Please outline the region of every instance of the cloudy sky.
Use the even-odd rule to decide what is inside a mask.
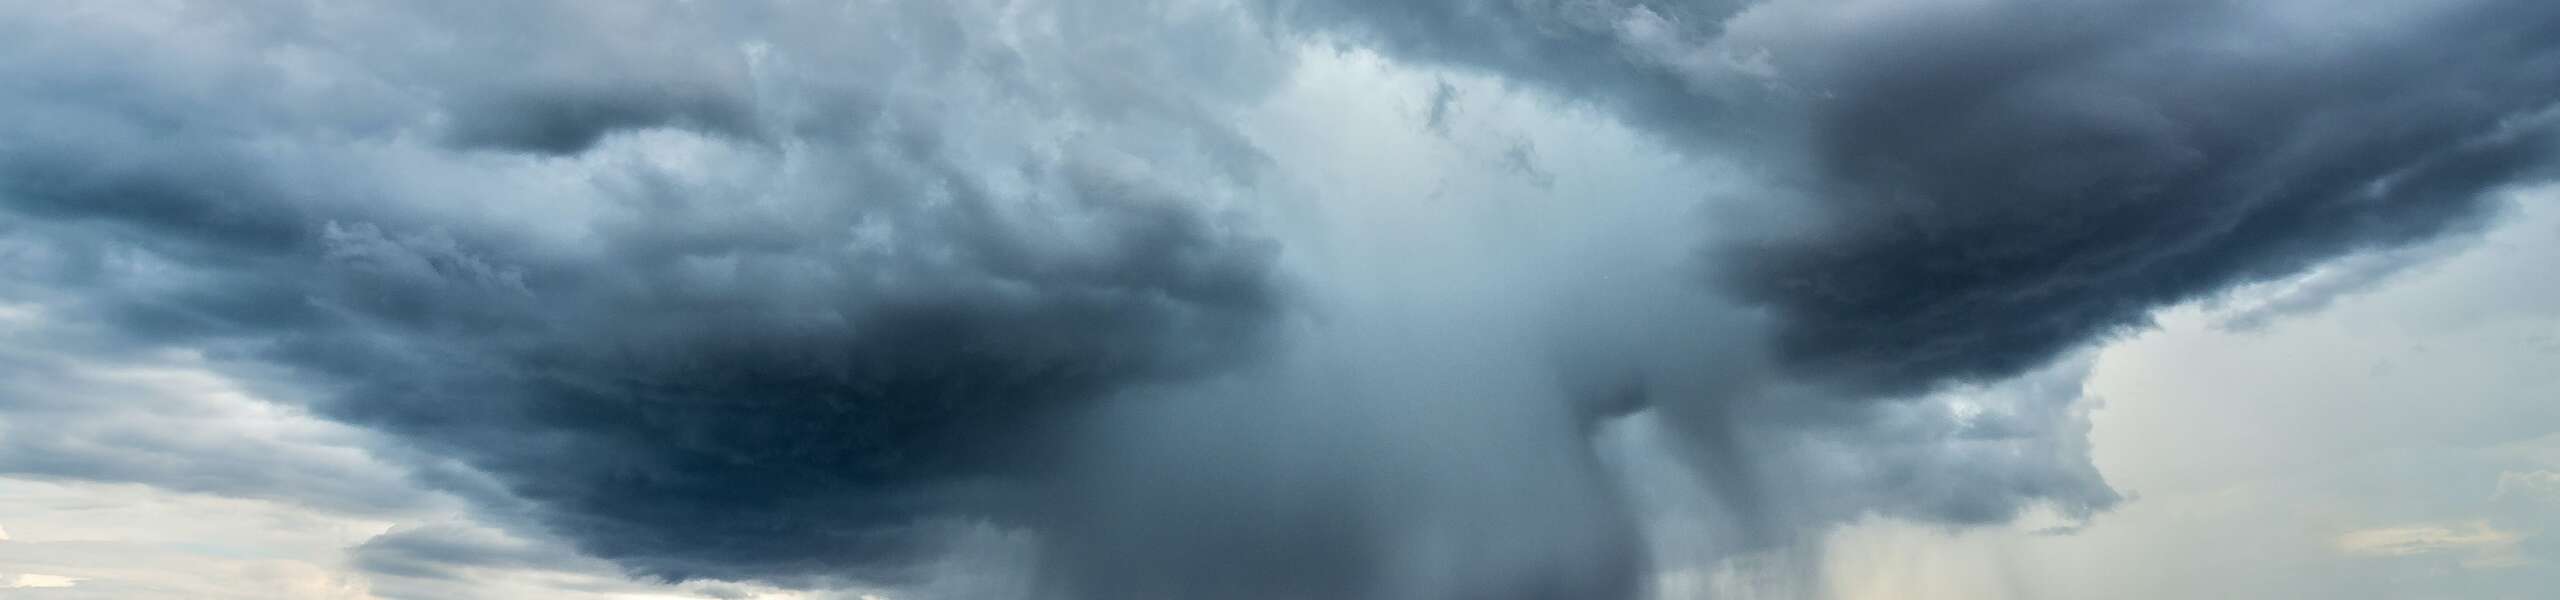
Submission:
[[[2537,598],[2560,586],[2560,14],[2543,0],[1118,0],[499,2],[0,0],[0,597],[55,599],[1550,599]]]

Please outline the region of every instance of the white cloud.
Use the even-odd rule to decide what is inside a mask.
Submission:
[[[20,573],[0,576],[0,589],[43,588],[64,588],[76,586],[83,579],[72,577],[32,573]]]
[[[2543,470],[2521,472],[2509,471],[2500,473],[2498,484],[2491,499],[2521,498],[2560,503],[2560,471]]]
[[[2467,556],[2460,563],[2464,568],[2477,569],[2507,568],[2527,564],[2527,559],[2517,554],[2517,547],[2526,536],[2515,532],[2499,530],[2483,520],[2457,524],[2418,524],[2350,531],[2337,537],[2337,546],[2340,552],[2353,557],[2412,557],[2443,554],[2457,554]]]
[[[1914,598],[1920,589],[1966,598],[2326,597],[2330,598],[2539,597],[2549,587],[2553,502],[2560,502],[2560,430],[2548,399],[2550,355],[2535,340],[2560,328],[2543,271],[2560,247],[2560,197],[2547,188],[2519,195],[2518,211],[2457,253],[2407,270],[2245,334],[2221,329],[2214,311],[2188,307],[2167,311],[2161,328],[2119,341],[2102,351],[2089,391],[2108,400],[2092,417],[2094,451],[2103,474],[2137,497],[2070,536],[2032,536],[1998,530],[1952,535],[1870,522],[1835,538],[1827,562],[1834,597]]]

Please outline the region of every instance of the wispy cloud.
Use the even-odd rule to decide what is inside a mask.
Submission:
[[[2518,553],[2518,545],[2527,537],[2523,534],[2496,529],[2487,520],[2453,524],[2416,524],[2351,531],[2338,536],[2335,541],[2339,551],[2349,556],[2370,557],[2413,557],[2449,554],[2462,556],[2458,564],[2469,569],[2498,569],[2528,565],[2527,559]]]

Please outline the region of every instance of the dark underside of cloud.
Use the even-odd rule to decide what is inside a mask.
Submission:
[[[1187,194],[1226,185],[1213,168],[1175,182],[1078,157],[956,140],[938,105],[897,106],[877,76],[1005,104],[1064,89],[1114,103],[1148,91],[984,65],[964,75],[899,75],[908,61],[1023,60],[949,27],[961,16],[926,7],[882,11],[885,28],[944,29],[946,47],[862,47],[881,40],[812,41],[777,14],[696,14],[701,7],[598,9],[543,5],[516,20],[399,7],[191,6],[203,23],[157,40],[73,10],[48,23],[12,18],[0,163],[5,232],[21,244],[17,289],[73,296],[137,345],[208,345],[235,359],[288,364],[327,392],[320,413],[388,433],[496,476],[545,529],[647,576],[746,579],[887,578],[932,550],[944,518],[1003,518],[1006,471],[1023,469],[1054,413],[1135,383],[1181,379],[1253,355],[1263,328],[1281,311],[1265,241],[1230,229]],[[350,158],[424,138],[424,162],[498,164],[534,171],[601,150],[610,138],[653,131],[688,132],[745,144],[734,173],[688,176],[630,157],[554,197],[504,197],[497,221],[442,211],[399,181],[475,175]],[[808,43],[751,58],[771,72],[784,60],[816,62],[754,81],[748,55],[708,31],[732,27]],[[340,87],[313,91],[277,81],[295,75],[259,53],[307,57]],[[676,34],[642,41],[591,37],[625,25]],[[413,40],[450,38],[462,47],[406,47]],[[204,56],[178,51],[190,42],[219,49]]]
[[[1950,381],[1991,381],[2020,373],[2099,336],[2145,323],[2150,310],[2250,281],[2288,275],[2340,253],[2419,241],[2476,223],[2498,188],[2549,172],[2554,141],[2547,112],[2560,97],[2560,10],[2523,2],[2471,1],[2369,9],[2368,22],[2333,23],[2303,9],[2230,2],[1767,2],[1302,2],[1274,2],[1275,13],[1400,56],[1488,70],[1623,113],[1638,125],[1703,152],[1739,152],[1790,182],[1783,194],[1819,213],[1797,233],[1746,237],[1714,257],[1717,287],[1776,314],[1776,356],[1787,371],[1862,395],[1903,395]]]
[[[1768,331],[1737,341],[1774,368],[1760,383],[1674,388],[1646,368],[1711,361],[1698,343],[1629,343],[1634,384],[1602,383],[1611,416],[1654,408],[1738,523],[1718,530],[1763,546],[1868,513],[1952,523],[2004,522],[2039,501],[2081,518],[2121,500],[2091,468],[2070,351],[2146,322],[2151,311],[2361,250],[2401,246],[2467,229],[2490,214],[2499,188],[2550,174],[2560,82],[2560,4],[2523,0],[2400,1],[2353,20],[2243,2],[1695,2],[1270,0],[1239,5],[894,3],[823,12],[792,4],[187,4],[170,14],[0,8],[0,299],[80,308],[112,347],[197,347],[230,364],[277,365],[317,412],[489,475],[503,491],[483,508],[645,576],[803,583],[904,580],[960,527],[987,521],[1043,533],[1061,596],[1630,598],[1647,588],[1636,513],[1593,455],[1592,428],[1544,391],[1428,426],[1306,414],[1330,384],[1234,392],[1264,377],[1298,302],[1279,266],[1283,244],[1224,210],[1272,169],[1231,115],[1278,84],[1299,39],[1363,47],[1411,64],[1455,67],[1591,106],[1676,148],[1764,174],[1769,219],[1696,232],[1706,275],[1675,287],[1752,307]],[[416,531],[368,544],[366,569],[430,578],[438,565],[534,559],[472,555]],[[113,462],[25,460],[78,445],[12,437],[6,469],[230,491]],[[2006,380],[2008,413],[1956,419],[1909,399]],[[1403,362],[1366,367],[1438,385],[1412,395],[1503,398],[1509,373],[1438,380]],[[31,412],[82,386],[0,385],[0,409]],[[1114,400],[1171,387],[1211,397],[1125,405]],[[1434,92],[1429,127],[1445,135],[1456,93]],[[1535,545],[1486,540],[1498,529],[1536,535]],[[336,490],[348,505],[399,503]]]

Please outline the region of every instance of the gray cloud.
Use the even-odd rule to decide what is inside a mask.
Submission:
[[[435,521],[398,526],[346,549],[346,566],[363,576],[368,596],[396,600],[466,597],[620,597],[646,595],[730,599],[769,597],[790,591],[748,583],[701,581],[673,583],[632,581],[622,575],[613,563],[580,555],[554,541],[519,538],[502,531],[462,522]],[[863,597],[855,590],[836,590],[841,593],[802,594],[796,597],[853,599]]]
[[[2143,322],[2148,310],[2243,282],[2293,273],[2343,251],[2408,244],[2470,225],[2484,209],[2489,190],[2546,172],[2552,138],[2544,111],[2560,82],[2540,66],[2559,58],[2550,32],[2560,13],[2499,3],[2462,3],[2411,15],[2408,30],[2339,38],[2277,38],[2273,50],[2231,50],[2238,39],[2265,39],[2285,15],[2257,15],[2247,6],[2209,6],[2100,29],[2103,19],[2049,17],[2026,7],[1981,22],[2021,22],[2058,31],[2069,47],[1971,47],[1982,37],[1959,31],[1890,32],[1886,47],[1853,49],[1862,56],[1953,55],[1944,63],[1852,65],[1822,80],[1844,101],[1822,106],[1812,145],[1821,204],[1846,218],[1809,238],[1778,240],[1741,252],[1732,269],[1736,292],[1785,314],[1779,347],[1792,367],[1886,391],[1910,390],[1941,380],[1999,377],[2018,372],[2097,335]]]
[[[1228,27],[1206,14],[1149,33],[1092,29],[1150,8],[1050,10],[1041,21],[994,31],[994,5],[863,7],[857,15],[788,7],[608,6],[571,3],[480,7],[275,3],[83,8],[10,17],[8,144],[0,152],[6,225],[28,293],[86,307],[132,347],[211,346],[230,360],[274,361],[292,369],[282,386],[321,389],[313,409],[492,474],[537,523],[589,553],[652,576],[780,580],[888,578],[932,547],[937,519],[1007,518],[1010,472],[1030,467],[1046,418],[1123,386],[1210,371],[1255,353],[1257,333],[1281,310],[1265,242],[1221,219],[1200,195],[1225,193],[1255,167],[1206,119],[1220,109],[1161,89],[1250,83],[1255,55],[1200,65],[1101,60],[1138,39]],[[29,466],[189,488],[198,477],[254,488],[263,478],[171,473],[100,473],[94,464]],[[1120,133],[1177,133],[1167,156],[1130,155]],[[21,461],[64,456],[55,450],[16,448]],[[85,392],[22,389],[28,399]]]
[[[2293,275],[2342,253],[2400,247],[2471,228],[2492,212],[2493,191],[2550,175],[2560,12],[2514,2],[2396,3],[2353,19],[2290,3],[2190,2],[1348,2],[1268,1],[1275,18],[1333,43],[1371,48],[1404,60],[1484,73],[1606,110],[1667,144],[1737,166],[1761,185],[1706,236],[1708,288],[1765,316],[1766,353],[1723,354],[1731,364],[1763,363],[1764,375],[1736,365],[1709,376],[1675,364],[1649,366],[1653,403],[1693,472],[1721,513],[1667,516],[1721,534],[1705,560],[1775,544],[1805,544],[1805,533],[1870,512],[1954,524],[2006,521],[2039,503],[2083,519],[2122,500],[2090,467],[2075,375],[2048,366],[2071,350],[2146,323],[2152,310],[2245,283]],[[2020,376],[2016,415],[1974,422],[1945,416],[1975,401],[1951,394]],[[1611,356],[1717,356],[1715,351],[1642,335],[1615,343]]]
[[[2415,268],[2455,254],[2468,247],[2462,244],[2438,242],[2389,248],[2349,255],[2297,276],[2238,287],[2228,297],[2215,299],[2217,328],[2232,331],[2257,331],[2286,318],[2315,313],[2344,299],[2378,286]]]
[[[1449,133],[1449,121],[1458,109],[1459,95],[1455,87],[1444,80],[1436,81],[1426,102],[1427,104],[1423,118],[1423,126],[1426,131],[1446,137]]]
[[[131,352],[97,347],[96,332],[73,327],[10,323],[0,334],[0,432],[0,473],[46,479],[149,483],[176,491],[287,501],[338,513],[384,515],[435,506],[437,499],[415,492],[402,473],[390,470],[371,451],[377,441],[371,435],[252,397],[257,391],[216,373],[207,362],[190,356]],[[27,321],[59,316],[25,315]]]
[[[1295,21],[1412,58],[1486,69],[1616,110],[1643,127],[1708,153],[1742,152],[1814,213],[1789,233],[1751,235],[1716,259],[1721,288],[1778,314],[1777,347],[1782,368],[1864,394],[1906,395],[1951,380],[1990,380],[2024,372],[2094,337],[2143,323],[2148,310],[2241,283],[2300,271],[2326,257],[2357,249],[2402,245],[2468,226],[2483,211],[2484,191],[2545,174],[2551,137],[2545,112],[2560,85],[2553,73],[2555,11],[2492,0],[2374,8],[2381,22],[2342,23],[2295,5],[2227,2],[2122,3],[1486,2],[1407,3],[1276,2]]]
[[[470,499],[494,530],[402,528],[350,550],[357,568],[435,597],[496,566],[813,586],[927,578],[930,562],[992,531],[1027,531],[1033,595],[1075,598],[1628,598],[1659,592],[1656,574],[1757,553],[1802,552],[1828,527],[1873,515],[1959,525],[2009,522],[2040,508],[2082,521],[2123,501],[2090,464],[2084,365],[2066,356],[2171,304],[2460,231],[2491,213],[2486,192],[2548,174],[2560,11],[2495,0],[2395,4],[2370,21],[2336,18],[2284,3],[1277,1],[1258,2],[762,4],[195,3],[0,12],[0,206],[0,293],[88,334],[0,386],[0,470],[388,511],[415,485]],[[1565,196],[1659,186],[1591,187],[1587,148],[1453,125],[1499,116],[1498,85],[1594,107],[1691,161],[1752,178],[1702,226],[1682,194],[1494,207],[1482,223],[1378,201],[1321,224],[1252,221],[1291,209],[1239,205],[1319,189],[1358,169],[1286,164],[1239,117],[1287,90],[1295,42],[1356,46],[1436,70],[1418,128],[1507,185]],[[275,453],[276,446],[139,433],[168,398],[81,399],[126,393],[42,371],[173,349],[191,350],[264,393],[364,431],[345,443],[408,472]],[[222,469],[180,471],[149,457],[190,453]],[[1352,145],[1377,132],[1318,132],[1309,144]],[[274,469],[343,473],[336,489]],[[602,562],[548,556],[550,538]]]

